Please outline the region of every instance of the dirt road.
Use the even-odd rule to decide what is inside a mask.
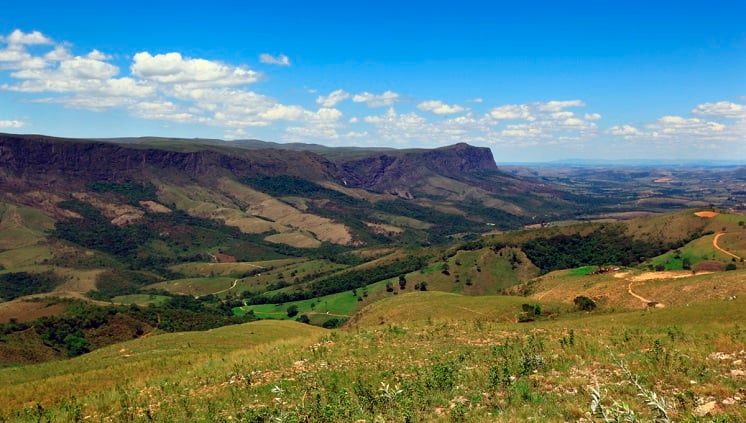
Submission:
[[[635,281],[633,281],[628,284],[628,293],[634,297],[645,303],[647,305],[654,303],[656,308],[661,308],[666,307],[661,303],[655,302],[641,296],[633,292],[632,289],[634,282]]]
[[[213,293],[213,295],[219,294],[225,292],[226,292],[236,287],[237,284],[239,280],[237,279],[235,279],[233,283],[229,288],[219,291]]]
[[[725,232],[717,233],[713,240],[713,247],[719,251],[725,254],[735,258],[739,260],[743,259],[741,257],[726,250],[722,248],[718,245],[718,241],[721,236],[727,234]]]

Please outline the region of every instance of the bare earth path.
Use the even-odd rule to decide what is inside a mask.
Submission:
[[[237,279],[235,279],[233,283],[229,288],[214,292],[210,294],[205,294],[208,295],[216,295],[225,292],[229,291],[234,288],[235,288],[239,280]]]
[[[654,302],[637,294],[632,291],[632,286],[633,288],[634,281],[633,281],[628,284],[628,293],[634,297],[647,304],[655,303],[655,307],[658,308],[662,308],[665,306],[661,303]]]
[[[735,258],[739,260],[743,259],[741,257],[730,252],[722,248],[718,245],[718,241],[721,236],[727,234],[725,232],[717,233],[713,240],[713,247],[719,251],[725,254]]]

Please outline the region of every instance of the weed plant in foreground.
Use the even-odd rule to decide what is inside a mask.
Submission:
[[[0,370],[0,378],[6,382],[0,391],[4,421],[104,421],[383,422],[649,421],[695,422],[700,421],[736,422],[746,420],[744,384],[746,328],[732,319],[746,304],[740,300],[647,311],[610,314],[574,314],[558,320],[517,324],[480,320],[480,316],[446,317],[329,331],[289,322],[258,322],[206,332],[170,335],[135,341],[60,363]],[[715,401],[707,416],[702,407]]]

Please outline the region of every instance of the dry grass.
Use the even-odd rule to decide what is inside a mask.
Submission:
[[[347,227],[326,218],[303,212],[287,203],[226,178],[218,180],[218,189],[211,189],[195,186],[177,187],[165,184],[159,185],[159,197],[166,203],[173,202],[180,208],[198,217],[220,220],[247,233],[260,233],[272,230],[289,236],[274,237],[272,242],[279,242],[298,247],[316,247],[318,241],[327,241],[333,243],[347,245],[353,242],[351,233]],[[306,231],[313,234],[312,238],[296,235],[300,232]]]
[[[314,238],[312,234],[300,231],[295,232],[285,233],[271,235],[265,238],[266,241],[285,244],[301,248],[318,248],[322,242]]]
[[[7,322],[14,317],[20,322],[30,322],[40,317],[57,315],[63,312],[66,308],[66,304],[57,304],[49,305],[44,302],[30,301],[22,299],[17,299],[12,301],[0,303],[0,322]]]
[[[575,297],[582,295],[593,299],[599,306],[609,309],[644,309],[648,305],[629,294],[628,289],[632,282],[633,292],[651,301],[661,303],[668,307],[674,305],[683,305],[712,300],[727,300],[728,298],[746,295],[746,285],[742,282],[746,277],[746,271],[721,272],[702,274],[694,274],[690,271],[674,272],[649,272],[629,271],[613,274],[571,276],[569,271],[557,271],[544,276],[530,284],[534,293],[530,297],[544,301],[553,301],[571,304]]]
[[[720,413],[742,422],[746,411],[734,398],[740,394],[746,332],[731,320],[746,304],[744,299],[640,312],[559,314],[553,319],[518,325],[501,316],[515,314],[524,298],[502,297],[471,298],[441,293],[419,293],[384,300],[367,308],[353,328],[332,333],[291,322],[261,322],[204,332],[154,336],[106,348],[72,360],[13,369],[0,369],[1,416],[18,421],[58,420],[157,421],[431,421],[436,422],[593,421],[589,413],[590,388],[600,388],[606,395],[605,407],[614,399],[630,405],[640,421],[654,421],[654,417],[620,368],[620,360],[641,385],[677,405],[666,410],[674,421],[690,421],[696,405],[716,400]]]
[[[191,276],[231,276],[260,269],[259,270],[270,267],[279,268],[303,261],[305,259],[282,259],[280,260],[273,260],[253,262],[219,263],[186,263],[170,266],[171,270]]]
[[[54,291],[55,293],[70,292],[85,293],[96,289],[96,281],[98,276],[106,270],[102,269],[87,270],[63,268],[55,267],[55,272],[67,280],[64,283],[58,286]]]
[[[495,322],[515,322],[522,305],[528,299],[521,297],[495,296],[473,297],[449,293],[433,291],[425,292],[411,292],[390,297],[374,303],[366,307],[358,313],[350,323],[351,327],[373,327],[389,324],[404,324],[408,322],[425,321],[462,320],[481,320]]]

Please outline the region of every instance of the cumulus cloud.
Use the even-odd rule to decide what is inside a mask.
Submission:
[[[722,134],[727,129],[725,125],[717,122],[709,121],[697,118],[686,118],[678,116],[663,116],[647,127],[652,130],[652,136],[656,138],[671,138],[675,136],[690,136],[695,135],[704,138]]]
[[[746,119],[746,105],[725,101],[713,103],[706,103],[698,105],[691,112],[698,115],[720,117]]]
[[[584,107],[585,103],[580,100],[570,100],[568,101],[551,101],[543,103],[535,103],[537,109],[541,111],[548,112],[558,112],[562,110],[569,107]]]
[[[532,118],[528,105],[505,105],[493,108],[489,113],[491,117],[500,120],[510,120],[525,119],[527,120]]]
[[[19,30],[15,30],[9,35],[4,37],[0,36],[0,45],[5,44],[0,50],[0,69],[37,69],[46,67],[49,63],[44,58],[32,56],[27,50],[27,46],[52,44],[52,40],[41,33],[37,31],[29,33],[25,33]]]
[[[0,37],[0,41],[3,41],[12,46],[25,45],[40,45],[51,44],[52,40],[37,30],[30,33],[24,33],[23,31],[16,29],[11,34],[6,37]]]
[[[0,90],[29,93],[25,101],[62,104],[67,107],[94,110],[118,109],[140,118],[171,122],[208,125],[221,129],[227,138],[246,137],[248,128],[272,127],[284,139],[293,141],[372,140],[407,146],[415,142],[442,145],[459,142],[526,145],[579,142],[596,139],[600,133],[607,139],[618,137],[631,140],[669,142],[744,140],[746,132],[746,104],[724,101],[696,105],[688,116],[663,116],[653,121],[598,129],[602,115],[586,109],[586,104],[578,99],[481,106],[482,98],[467,99],[465,104],[486,110],[477,114],[467,107],[436,100],[423,101],[412,107],[409,103],[396,110],[402,95],[392,91],[377,93],[362,91],[354,95],[341,89],[322,95],[303,93],[314,100],[319,109],[284,102],[248,88],[262,79],[262,74],[242,64],[229,64],[205,58],[184,57],[178,52],[155,54],[145,51],[137,53],[131,59],[115,58],[100,50],[76,53],[73,45],[65,42],[58,43],[38,31],[27,33],[17,30],[0,38],[0,73],[4,78]],[[337,107],[349,100],[372,108],[387,107],[383,113],[348,117]],[[275,56],[267,55],[263,63],[290,65],[290,60],[284,55]],[[21,128],[26,123],[16,120],[0,120],[0,128]]]
[[[25,126],[25,123],[21,121],[15,120],[0,120],[0,128],[5,129],[16,129],[21,128]]]
[[[324,107],[333,107],[339,103],[349,98],[350,94],[345,91],[341,89],[339,89],[332,92],[326,96],[319,96],[316,101],[317,104]]]
[[[117,77],[120,72],[118,67],[107,62],[108,56],[96,50],[84,56],[72,56],[63,46],[55,46],[53,50],[41,56],[28,58],[16,63],[10,76],[21,81],[15,84],[4,84],[1,88],[7,90],[26,93],[48,93],[63,94],[59,97],[43,98],[33,100],[39,102],[53,102],[62,103],[70,107],[97,110],[130,105],[136,100],[153,95],[155,90],[152,86],[129,77]],[[35,61],[41,61],[36,65]],[[40,40],[38,36],[34,39]]]
[[[432,100],[422,102],[417,105],[418,109],[431,112],[437,115],[445,115],[459,113],[465,111],[465,109],[458,105],[453,105],[449,106],[441,101]]]
[[[640,130],[630,125],[616,125],[608,129],[608,133],[612,134],[612,135],[629,137],[638,136],[642,134]]]
[[[365,138],[369,136],[369,134],[367,131],[361,132],[350,131],[345,134],[344,135],[345,138],[350,138],[354,139]]]
[[[434,122],[412,112],[399,114],[392,106],[383,114],[363,117],[363,122],[372,126],[372,137],[378,140],[405,145],[414,142],[426,142],[430,145],[443,145],[461,142],[469,142],[473,143],[488,142],[489,134],[492,122],[487,118],[475,118],[470,112],[465,115]]]
[[[145,80],[168,84],[188,84],[197,86],[214,87],[244,85],[256,82],[261,77],[259,73],[244,67],[236,67],[209,60],[201,59],[185,58],[178,52],[152,55],[146,51],[135,54],[131,70],[132,74]]]
[[[275,56],[265,53],[258,56],[261,63],[284,66],[290,66],[291,63],[289,57],[283,54]]]
[[[354,95],[352,99],[353,102],[362,103],[366,103],[370,107],[385,107],[392,106],[399,98],[399,94],[391,91],[386,91],[381,94],[373,94],[368,92],[364,92]]]
[[[540,141],[552,143],[575,142],[594,138],[598,132],[598,128],[595,122],[602,117],[597,113],[586,113],[582,115],[577,115],[573,112],[565,109],[572,107],[585,107],[585,103],[579,100],[572,100],[564,101],[552,100],[545,102],[538,102],[522,104],[510,104],[496,107],[490,110],[487,116],[499,122],[506,122],[505,126],[496,129],[494,136],[497,141],[506,142],[518,141],[527,144],[535,144]]]
[[[667,115],[645,124],[642,128],[629,125],[614,126],[608,129],[607,133],[627,139],[636,139],[660,142],[672,142],[689,145],[693,148],[710,148],[722,142],[742,142],[746,133],[746,105],[724,101],[720,102],[699,104],[692,109],[692,114],[699,117]]]

